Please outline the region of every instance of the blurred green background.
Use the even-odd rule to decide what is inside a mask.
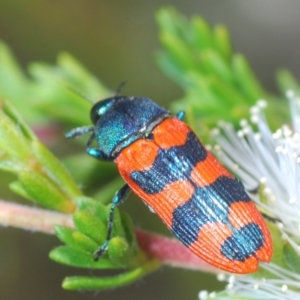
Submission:
[[[300,75],[299,50],[300,46],[299,21],[300,2],[296,0],[285,1],[281,0],[250,1],[230,0],[199,1],[194,0],[178,1],[136,1],[80,0],[48,1],[28,0],[10,1],[0,0],[0,38],[9,45],[24,68],[30,61],[43,61],[54,63],[59,52],[68,51],[104,82],[110,89],[115,90],[122,81],[127,81],[124,94],[145,95],[162,104],[181,97],[183,92],[162,74],[154,62],[154,52],[160,48],[158,40],[154,14],[162,5],[172,5],[185,15],[199,14],[212,24],[224,23],[230,31],[235,49],[245,54],[264,87],[273,93],[277,92],[274,77],[275,70],[281,67],[286,67],[299,79]],[[185,270],[165,268],[128,287],[117,290],[95,293],[64,292],[59,285],[65,276],[87,273],[56,264],[48,259],[48,251],[59,244],[57,237],[20,231],[15,229],[0,228],[0,299],[104,299],[196,299],[199,291],[203,289],[213,290],[218,287],[213,276]],[[133,199],[122,206],[130,213],[136,225],[146,229],[153,230],[168,234],[161,222],[137,199]]]

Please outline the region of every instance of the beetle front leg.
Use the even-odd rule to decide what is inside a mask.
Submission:
[[[99,160],[106,161],[112,161],[113,159],[105,154],[104,152],[97,148],[96,148],[91,147],[91,145],[95,139],[95,134],[93,133],[90,137],[86,145],[86,152],[91,156]]]
[[[65,134],[65,137],[68,138],[76,138],[86,134],[94,131],[94,127],[92,126],[81,126],[83,127],[78,127]]]
[[[94,260],[97,261],[106,251],[108,247],[109,242],[112,237],[113,231],[113,226],[114,212],[117,206],[121,204],[126,198],[127,197],[130,190],[128,184],[126,184],[118,191],[117,191],[112,201],[112,205],[110,210],[108,223],[107,228],[107,236],[105,241],[100,247],[94,254]]]

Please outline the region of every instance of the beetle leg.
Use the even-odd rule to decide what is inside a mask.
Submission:
[[[179,120],[183,120],[185,116],[185,112],[181,110],[181,111],[178,112],[176,116]]]
[[[114,214],[115,208],[119,205],[125,200],[127,196],[130,191],[128,184],[125,184],[121,189],[117,191],[112,201],[112,205],[110,210],[108,223],[107,228],[107,233],[106,240],[94,254],[94,260],[97,261],[106,251],[108,247],[109,242],[112,237],[113,225]]]
[[[78,127],[65,134],[65,137],[68,138],[76,138],[80,136],[94,131],[94,127],[92,126],[85,126],[81,127]]]
[[[111,161],[112,159],[111,157],[107,156],[104,152],[97,148],[90,147],[93,142],[95,139],[95,134],[93,133],[90,137],[86,145],[86,152],[91,156],[97,159],[104,161]]]

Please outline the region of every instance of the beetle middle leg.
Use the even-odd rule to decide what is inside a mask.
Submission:
[[[113,230],[114,212],[117,206],[121,204],[127,197],[130,191],[128,184],[125,184],[121,189],[117,191],[112,201],[112,205],[110,210],[107,228],[107,234],[105,242],[100,246],[98,250],[95,251],[94,256],[94,260],[97,261],[106,251],[108,247],[108,244],[111,238],[112,238]]]

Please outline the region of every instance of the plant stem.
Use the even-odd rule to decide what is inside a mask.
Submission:
[[[72,219],[72,215],[57,212],[39,208],[34,207],[30,207],[23,205],[0,200],[0,225],[5,226],[10,226],[22,229],[33,231],[41,232],[49,234],[54,234],[53,226],[57,224],[62,225],[69,227],[74,227]]]
[[[46,233],[49,234],[54,234],[54,225],[61,225],[69,227],[74,227],[72,216],[73,215],[61,213],[40,208],[30,207],[23,205],[0,200],[0,225],[5,226],[10,226],[22,229]],[[213,272],[218,271],[200,259],[178,241],[175,239],[169,238],[154,234],[138,229],[136,229],[136,233],[139,244],[141,248],[149,257],[154,258],[166,265],[180,267],[187,269],[192,269]]]

